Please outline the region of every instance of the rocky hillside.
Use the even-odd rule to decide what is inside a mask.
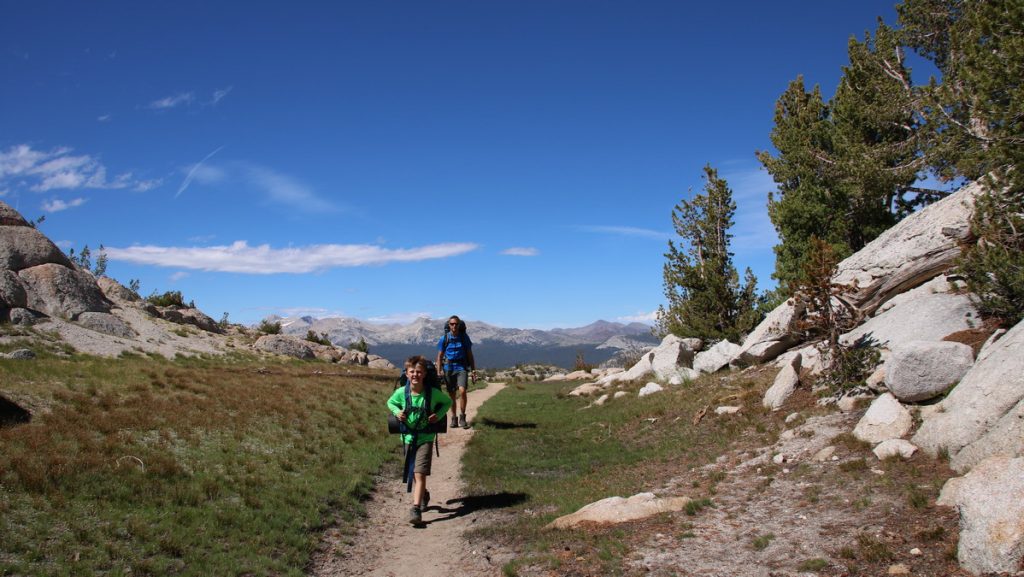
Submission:
[[[594,410],[625,396],[619,385],[642,379],[649,381],[638,394],[656,394],[666,387],[679,386],[701,374],[725,371],[772,370],[775,379],[761,401],[765,411],[793,411],[785,420],[793,425],[775,446],[761,448],[754,458],[723,474],[736,475],[752,467],[772,465],[817,471],[842,465],[834,440],[845,434],[872,447],[875,461],[864,474],[884,474],[879,462],[887,459],[910,460],[937,471],[947,466],[960,475],[945,482],[937,503],[958,512],[960,532],[956,555],[963,570],[975,575],[1018,575],[1024,572],[1024,323],[1000,330],[982,320],[974,306],[975,298],[952,270],[963,243],[971,242],[968,223],[980,186],[974,183],[902,221],[840,264],[831,282],[848,287],[839,297],[849,304],[859,322],[839,339],[848,345],[868,339],[878,345],[879,360],[864,387],[835,391],[819,384],[828,364],[828,350],[819,342],[805,342],[797,328],[808,315],[801,303],[791,299],[772,312],[742,343],[721,342],[709,347],[699,340],[669,337],[627,371],[603,375],[576,388],[571,394],[595,396]],[[680,558],[669,552],[651,550],[643,570],[662,575]],[[614,508],[628,506],[628,500],[596,504],[588,510],[604,513],[594,522],[613,523],[632,514]],[[757,523],[774,525],[796,536],[794,556],[801,547],[816,547],[812,533],[801,533],[791,520],[781,524],[763,518]],[[810,399],[835,410],[834,416],[817,417],[804,423],[798,399]],[[800,510],[800,497],[790,503],[772,503],[773,517]],[[652,488],[666,503],[687,488],[683,486]],[[722,418],[743,408],[723,405],[709,413]],[[907,564],[894,564],[888,574],[911,574]],[[760,507],[758,499],[737,510],[736,516]],[[834,525],[820,529],[831,534],[847,528]],[[850,509],[845,518],[858,519],[858,511]],[[733,516],[730,526],[742,523]],[[659,510],[645,501],[644,508]],[[742,574],[768,574],[752,570]]]
[[[333,362],[367,365],[379,368],[395,368],[385,358],[313,343],[287,335],[263,335],[240,325],[222,326],[200,310],[185,306],[157,306],[108,277],[97,278],[70,260],[54,243],[7,204],[0,202],[0,325],[5,325],[0,333],[0,341],[35,342],[57,342],[76,351],[101,356],[114,357],[124,354],[156,354],[171,358],[178,355],[221,354],[240,351],[261,354],[277,354],[309,359],[319,358]],[[21,356],[31,356],[31,347],[16,353]]]

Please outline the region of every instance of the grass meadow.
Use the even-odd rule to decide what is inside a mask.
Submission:
[[[573,512],[587,504],[611,496],[625,497],[659,488],[676,472],[709,463],[737,441],[767,442],[782,428],[781,419],[761,408],[760,397],[768,382],[762,374],[724,384],[713,374],[682,386],[668,388],[660,394],[637,398],[638,383],[627,389],[629,394],[599,407],[587,407],[594,399],[566,395],[577,383],[514,382],[480,409],[474,426],[476,431],[464,458],[464,473],[471,493],[512,504],[508,521],[481,530],[481,539],[493,538],[510,544],[523,555],[505,567],[505,574],[516,575],[516,567],[523,564],[544,566],[558,573],[560,551],[594,560],[598,574],[618,574],[623,553],[617,529],[595,532],[586,530],[544,531],[544,526],[555,518]],[[695,422],[695,418],[721,404],[744,405],[744,409],[736,418],[716,419],[709,415]],[[693,488],[690,497],[710,506],[705,488]]]
[[[28,423],[0,428],[0,575],[303,575],[325,527],[336,522],[344,527],[358,518],[361,500],[384,463],[397,458],[396,442],[386,434],[383,404],[395,377],[367,369],[307,362],[269,362],[243,356],[168,360],[134,355],[114,360],[84,356],[44,354],[32,361],[0,360],[0,394],[34,410],[34,418]]]

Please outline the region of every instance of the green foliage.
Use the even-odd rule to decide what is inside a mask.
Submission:
[[[360,352],[367,353],[369,352],[369,347],[364,338],[360,337],[359,341],[349,343],[347,348],[351,350],[355,350]]]
[[[282,329],[280,322],[263,319],[257,327],[258,331],[265,334],[280,334]]]
[[[828,364],[817,382],[833,392],[839,392],[862,385],[878,364],[880,357],[879,345],[870,335],[863,336],[850,346],[839,342],[840,335],[855,327],[862,320],[859,311],[848,303],[845,296],[851,287],[831,282],[837,267],[837,259],[833,246],[813,236],[810,240],[811,250],[803,267],[802,282],[795,285],[794,299],[798,308],[804,311],[793,327],[806,340],[820,339],[819,346]]]
[[[995,319],[1005,326],[1014,326],[1024,317],[1024,192],[1007,193],[984,193],[977,199],[971,223],[971,231],[977,239],[976,243],[965,247],[957,263],[959,271],[965,278],[969,289],[977,298],[977,306],[982,315]]]
[[[918,90],[918,106],[924,125],[921,135],[923,154],[940,177],[948,180],[958,177],[977,179],[990,174],[1014,192],[1024,190],[1024,176],[1013,168],[1024,166],[1024,56],[1024,36],[1021,24],[1024,20],[1024,4],[1017,0],[905,0],[898,8],[902,39],[905,44],[935,63],[942,75],[941,83],[936,80]]]
[[[226,329],[230,325],[229,316],[229,312],[224,312],[222,316],[218,322],[218,324],[222,329]]]
[[[141,283],[139,279],[129,279],[128,289],[139,296],[140,292]]]
[[[718,177],[717,170],[708,165],[704,167],[705,192],[694,196],[691,201],[683,200],[673,209],[672,218],[675,231],[680,238],[680,245],[670,240],[663,272],[664,291],[668,304],[658,311],[658,331],[662,334],[674,334],[678,336],[736,340],[755,326],[761,317],[757,309],[756,279],[750,269],[746,270],[744,284],[740,285],[729,247],[736,204],[726,181]]]
[[[333,344],[328,336],[329,335],[325,332],[320,333],[319,335],[312,330],[308,330],[304,340],[318,344],[329,346],[333,346]]]
[[[145,299],[146,301],[156,306],[165,307],[169,306],[186,307],[183,299],[183,295],[181,291],[169,291],[159,294],[155,291]]]
[[[771,140],[778,154],[762,151],[757,156],[778,185],[778,196],[769,194],[769,215],[780,237],[774,276],[784,287],[799,280],[802,265],[812,247],[809,240],[814,236],[831,244],[841,259],[854,253],[919,205],[935,200],[942,194],[911,187],[923,165],[916,142],[916,126],[909,71],[904,65],[898,34],[880,22],[873,36],[866,33],[863,42],[851,37],[848,47],[849,62],[832,99],[826,104],[817,85],[807,93],[801,76],[792,82],[777,102]]]
[[[575,358],[574,371],[584,371],[589,372],[593,369],[593,365],[587,363],[584,357],[584,353],[582,351],[578,351]]]

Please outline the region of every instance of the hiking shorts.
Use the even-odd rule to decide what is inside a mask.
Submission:
[[[421,473],[427,475],[431,473],[432,458],[433,452],[433,442],[426,442],[416,447],[414,473]],[[407,444],[406,451],[410,450],[410,448]]]
[[[459,389],[466,389],[468,386],[468,372],[464,370],[460,370],[456,371],[446,371],[446,388],[449,393],[455,393]]]

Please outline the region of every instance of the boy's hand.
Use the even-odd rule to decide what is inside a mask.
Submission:
[[[407,414],[403,411],[397,415],[398,420],[403,423],[405,423],[407,419]]]
[[[433,423],[437,422],[438,418],[436,414],[437,413],[433,413],[428,416],[428,422],[432,424]]]

